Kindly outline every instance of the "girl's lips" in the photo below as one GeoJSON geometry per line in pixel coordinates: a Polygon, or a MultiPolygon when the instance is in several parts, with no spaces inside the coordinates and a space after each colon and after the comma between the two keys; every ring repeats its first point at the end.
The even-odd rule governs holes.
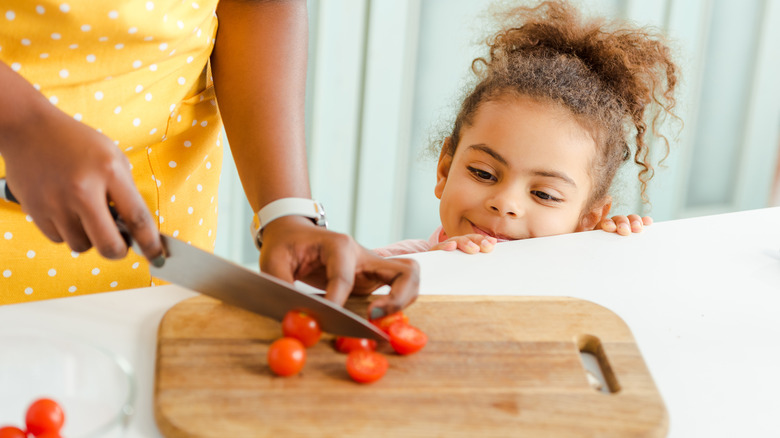
{"type": "Polygon", "coordinates": [[[499,242],[518,240],[511,237],[495,233],[491,231],[485,230],[479,227],[472,223],[471,224],[472,228],[475,233],[494,238],[499,242]]]}

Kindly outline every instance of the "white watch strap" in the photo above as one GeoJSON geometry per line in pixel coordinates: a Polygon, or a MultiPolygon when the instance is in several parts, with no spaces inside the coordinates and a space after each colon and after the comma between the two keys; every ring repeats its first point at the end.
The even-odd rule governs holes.
{"type": "Polygon", "coordinates": [[[256,214],[251,226],[256,246],[260,249],[262,245],[262,239],[261,232],[270,222],[281,217],[292,215],[302,216],[310,219],[318,226],[326,227],[327,225],[325,213],[322,204],[314,200],[305,198],[282,198],[271,202],[259,210],[256,214]]]}

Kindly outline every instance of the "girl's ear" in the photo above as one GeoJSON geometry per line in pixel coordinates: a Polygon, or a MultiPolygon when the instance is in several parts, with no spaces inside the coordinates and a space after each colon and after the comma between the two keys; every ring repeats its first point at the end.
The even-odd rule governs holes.
{"type": "Polygon", "coordinates": [[[451,141],[450,137],[445,138],[445,139],[441,150],[437,167],[437,179],[435,187],[435,194],[438,199],[441,199],[447,179],[452,161],[453,155],[451,151],[451,141]]]}
{"type": "Polygon", "coordinates": [[[581,217],[579,225],[575,232],[595,230],[603,218],[607,218],[611,208],[612,200],[610,196],[606,196],[600,201],[595,203],[593,207],[581,217]]]}

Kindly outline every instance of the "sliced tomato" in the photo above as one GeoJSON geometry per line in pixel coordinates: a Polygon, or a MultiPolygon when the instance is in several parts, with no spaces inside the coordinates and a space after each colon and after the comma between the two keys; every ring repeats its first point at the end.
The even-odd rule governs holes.
{"type": "Polygon", "coordinates": [[[396,352],[403,355],[413,354],[423,348],[426,344],[428,339],[427,335],[419,329],[407,323],[399,321],[391,325],[388,330],[391,345],[396,352]]]}
{"type": "Polygon", "coordinates": [[[56,401],[47,398],[43,398],[35,401],[29,406],[26,415],[26,422],[27,432],[35,436],[53,432],[58,433],[62,427],[65,420],[64,413],[61,407],[56,401]]]}
{"type": "Polygon", "coordinates": [[[0,438],[27,438],[27,434],[23,430],[13,426],[5,426],[0,428],[0,438]]]}
{"type": "Polygon", "coordinates": [[[389,327],[393,324],[397,322],[402,322],[409,323],[409,318],[401,311],[379,318],[373,319],[370,322],[386,333],[388,333],[389,327]]]}
{"type": "Polygon", "coordinates": [[[322,332],[317,321],[305,312],[293,310],[286,314],[282,321],[282,330],[285,337],[292,337],[301,341],[306,348],[310,347],[316,344],[320,339],[322,332]]]}
{"type": "Polygon", "coordinates": [[[298,339],[290,337],[283,337],[275,341],[270,345],[267,358],[270,369],[277,375],[285,377],[294,375],[300,372],[305,363],[306,357],[306,350],[303,344],[298,339]]]}
{"type": "Polygon", "coordinates": [[[370,383],[375,381],[384,376],[389,366],[386,358],[378,352],[363,350],[354,350],[347,355],[346,368],[348,373],[353,380],[360,383],[370,383]]]}
{"type": "Polygon", "coordinates": [[[356,350],[361,350],[372,351],[376,350],[377,343],[374,339],[346,337],[339,336],[334,339],[334,346],[337,351],[347,354],[356,350]]]}
{"type": "Polygon", "coordinates": [[[59,432],[53,431],[49,432],[45,432],[39,435],[35,435],[35,438],[62,438],[62,437],[59,432]]]}

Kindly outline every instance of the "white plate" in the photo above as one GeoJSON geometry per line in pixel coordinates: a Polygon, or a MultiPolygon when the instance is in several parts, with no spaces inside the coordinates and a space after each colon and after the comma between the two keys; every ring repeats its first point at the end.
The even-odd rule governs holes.
{"type": "Polygon", "coordinates": [[[132,413],[135,400],[135,383],[132,368],[127,361],[111,352],[78,339],[54,334],[42,334],[30,330],[30,334],[0,334],[0,426],[10,425],[25,429],[24,419],[27,408],[34,400],[45,397],[55,400],[62,406],[65,416],[65,422],[60,434],[68,438],[107,438],[122,437],[132,413]]]}

